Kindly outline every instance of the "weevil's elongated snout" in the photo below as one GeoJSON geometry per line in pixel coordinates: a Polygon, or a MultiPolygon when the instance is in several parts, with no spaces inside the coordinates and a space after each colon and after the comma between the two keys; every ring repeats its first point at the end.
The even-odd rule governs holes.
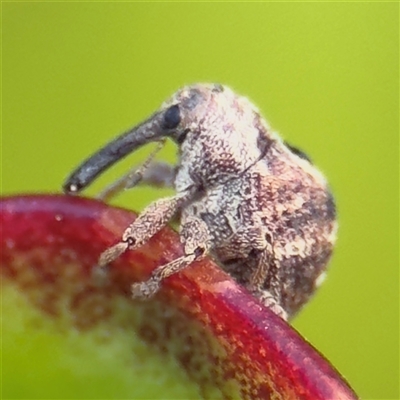
{"type": "Polygon", "coordinates": [[[116,138],[87,159],[72,172],[63,185],[64,192],[70,194],[79,192],[96,179],[101,173],[133,151],[148,143],[167,136],[172,132],[165,125],[165,112],[161,111],[153,115],[147,120],[116,138]]]}

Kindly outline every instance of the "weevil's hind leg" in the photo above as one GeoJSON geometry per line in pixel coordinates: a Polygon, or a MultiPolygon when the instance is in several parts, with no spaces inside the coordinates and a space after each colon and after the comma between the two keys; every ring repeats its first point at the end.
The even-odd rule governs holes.
{"type": "Polygon", "coordinates": [[[125,190],[133,187],[140,183],[148,184],[152,186],[172,186],[174,174],[174,167],[163,163],[151,163],[156,155],[164,146],[166,140],[160,140],[156,147],[142,164],[131,169],[124,175],[109,185],[99,193],[96,197],[100,200],[107,202],[125,190]]]}
{"type": "Polygon", "coordinates": [[[99,257],[98,266],[99,270],[104,270],[109,264],[127,250],[141,246],[166,225],[170,220],[193,195],[192,191],[190,190],[183,192],[171,197],[160,199],[148,205],[137,218],[125,231],[120,242],[104,251],[99,257]]]}
{"type": "Polygon", "coordinates": [[[266,249],[261,252],[257,261],[257,264],[251,276],[247,287],[252,294],[256,296],[264,305],[272,310],[284,320],[288,320],[288,315],[281,304],[281,291],[282,291],[279,274],[278,260],[274,259],[272,252],[266,249]]]}
{"type": "Polygon", "coordinates": [[[133,284],[132,287],[132,295],[136,298],[148,298],[155,294],[159,289],[162,281],[166,278],[182,270],[195,261],[200,259],[207,255],[210,249],[210,244],[211,244],[209,232],[207,226],[204,221],[196,217],[185,217],[181,227],[180,234],[181,240],[184,245],[185,255],[165,265],[161,266],[154,270],[151,276],[147,281],[133,284]]]}
{"type": "Polygon", "coordinates": [[[125,190],[132,188],[138,185],[147,185],[156,188],[173,188],[174,184],[176,166],[161,162],[152,162],[149,166],[144,168],[143,165],[137,166],[133,168],[126,174],[108,186],[95,197],[98,199],[107,202],[118,195],[125,190]]]}

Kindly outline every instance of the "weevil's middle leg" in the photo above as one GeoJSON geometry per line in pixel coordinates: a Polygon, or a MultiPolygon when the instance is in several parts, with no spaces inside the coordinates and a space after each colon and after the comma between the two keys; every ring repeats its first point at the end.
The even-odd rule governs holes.
{"type": "Polygon", "coordinates": [[[210,251],[210,235],[207,226],[204,221],[196,217],[189,217],[183,220],[180,236],[184,246],[185,255],[165,265],[161,266],[154,270],[151,276],[147,281],[133,284],[132,287],[132,293],[133,297],[143,298],[147,298],[152,296],[159,290],[162,280],[180,271],[188,266],[195,261],[204,257],[210,251]]]}
{"type": "Polygon", "coordinates": [[[266,249],[261,252],[256,266],[251,276],[247,287],[252,294],[256,296],[264,305],[272,310],[275,314],[279,315],[282,319],[287,320],[288,316],[281,304],[281,293],[282,289],[279,274],[279,261],[273,258],[273,252],[266,249]]]}
{"type": "Polygon", "coordinates": [[[156,186],[161,187],[161,186],[172,187],[174,175],[174,167],[164,163],[152,163],[155,156],[164,146],[166,140],[160,140],[157,144],[156,148],[150,153],[146,160],[142,164],[131,169],[125,174],[102,190],[96,197],[100,200],[107,202],[125,190],[133,187],[140,183],[148,184],[152,186],[156,186]]]}

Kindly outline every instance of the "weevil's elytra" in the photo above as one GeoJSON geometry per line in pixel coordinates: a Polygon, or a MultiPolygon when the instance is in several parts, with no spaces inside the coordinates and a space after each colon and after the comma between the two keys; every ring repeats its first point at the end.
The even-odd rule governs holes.
{"type": "Polygon", "coordinates": [[[314,166],[306,154],[285,142],[272,131],[255,106],[225,86],[212,84],[198,84],[182,88],[147,120],[115,139],[80,165],[65,182],[64,189],[67,193],[78,192],[90,184],[99,174],[129,153],[150,142],[162,142],[169,138],[179,145],[179,158],[176,166],[153,161],[154,152],[143,166],[131,171],[103,192],[105,199],[121,190],[141,183],[156,186],[172,186],[176,192],[174,196],[158,200],[148,206],[124,232],[120,242],[102,253],[99,260],[99,267],[106,266],[123,252],[140,246],[147,241],[176,215],[180,215],[180,235],[184,248],[184,255],[168,264],[158,267],[147,281],[134,284],[132,289],[134,297],[150,297],[158,290],[163,279],[181,270],[196,260],[211,254],[222,267],[271,309],[284,318],[292,317],[308,300],[322,279],[335,242],[337,225],[334,199],[323,176],[314,166]]]}

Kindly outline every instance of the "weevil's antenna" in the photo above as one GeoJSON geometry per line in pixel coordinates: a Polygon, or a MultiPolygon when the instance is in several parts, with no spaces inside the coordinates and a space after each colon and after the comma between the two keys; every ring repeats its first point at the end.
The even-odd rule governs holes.
{"type": "Polygon", "coordinates": [[[124,133],[109,143],[87,159],[72,172],[63,185],[63,189],[65,193],[71,194],[79,192],[93,182],[101,173],[133,151],[150,142],[156,141],[168,135],[165,128],[164,113],[159,112],[154,114],[148,119],[139,125],[124,133]]]}

